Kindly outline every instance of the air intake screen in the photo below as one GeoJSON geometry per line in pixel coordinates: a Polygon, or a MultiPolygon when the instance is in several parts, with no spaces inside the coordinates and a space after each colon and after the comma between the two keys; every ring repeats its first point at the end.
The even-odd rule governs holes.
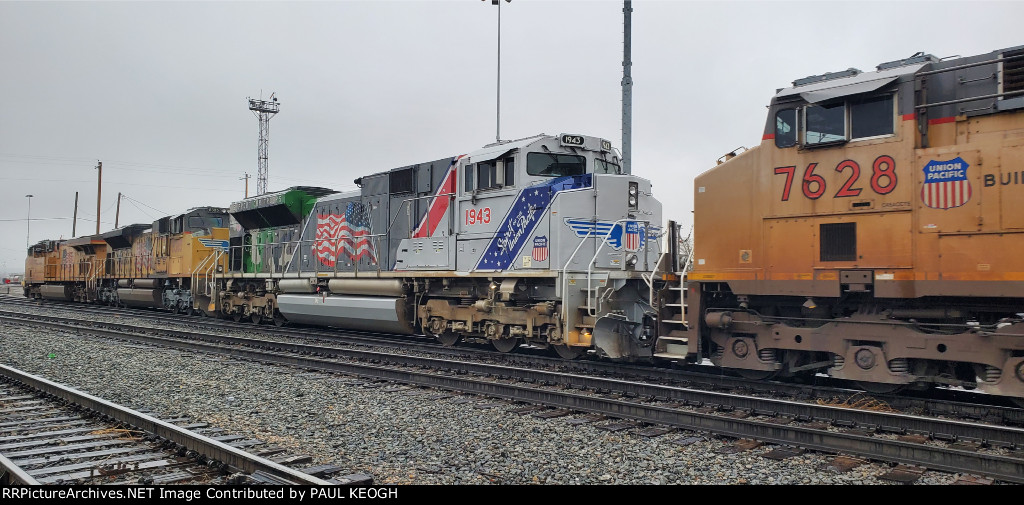
{"type": "Polygon", "coordinates": [[[412,192],[414,188],[414,169],[412,167],[404,169],[391,171],[389,175],[390,177],[389,186],[391,194],[395,194],[412,192]]]}
{"type": "Polygon", "coordinates": [[[855,261],[857,258],[856,245],[856,223],[829,223],[820,225],[820,261],[855,261]]]}
{"type": "Polygon", "coordinates": [[[1011,51],[1003,53],[1004,58],[1019,57],[1017,58],[1003,62],[1003,92],[1011,92],[1024,90],[1024,49],[1011,51]]]}

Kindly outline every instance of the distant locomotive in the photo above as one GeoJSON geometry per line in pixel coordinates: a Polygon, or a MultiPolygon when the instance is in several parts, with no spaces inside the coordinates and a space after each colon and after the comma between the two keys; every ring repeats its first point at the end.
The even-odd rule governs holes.
{"type": "MultiPolygon", "coordinates": [[[[687,284],[688,333],[664,324],[658,354],[703,358],[751,377],[817,373],[855,381],[869,391],[891,391],[907,385],[956,385],[1021,398],[1024,391],[1024,227],[1024,46],[975,56],[941,60],[925,54],[879,65],[875,72],[845,71],[803,78],[773,96],[761,145],[730,158],[695,179],[694,269],[687,284]]],[[[673,312],[661,307],[663,321],[673,312]]]]}
{"type": "MultiPolygon", "coordinates": [[[[24,280],[26,297],[66,300],[124,306],[165,308],[177,312],[193,313],[192,278],[198,265],[210,263],[216,246],[228,243],[227,214],[225,208],[194,208],[183,214],[162,218],[151,224],[132,224],[103,234],[64,240],[45,240],[29,247],[24,280]]],[[[221,268],[226,267],[226,261],[222,261],[221,268]]]]}

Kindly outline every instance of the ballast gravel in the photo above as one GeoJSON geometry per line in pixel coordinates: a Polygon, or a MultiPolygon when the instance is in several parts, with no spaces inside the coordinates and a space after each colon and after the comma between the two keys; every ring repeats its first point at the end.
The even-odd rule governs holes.
{"type": "MultiPolygon", "coordinates": [[[[602,431],[593,424],[573,424],[570,420],[584,418],[584,414],[544,419],[508,412],[523,405],[484,398],[210,355],[115,341],[0,323],[0,362],[134,408],[145,408],[164,418],[182,416],[279,445],[293,453],[312,455],[314,464],[334,463],[353,473],[367,473],[383,484],[891,484],[876,477],[892,469],[887,463],[869,462],[843,473],[827,468],[834,455],[808,452],[779,461],[761,456],[778,446],[765,445],[734,454],[723,453],[736,440],[680,430],[648,439],[635,429],[616,432],[602,431]],[[682,446],[679,441],[696,437],[697,441],[682,446]]],[[[959,475],[927,470],[914,484],[952,484],[959,475]]]]}

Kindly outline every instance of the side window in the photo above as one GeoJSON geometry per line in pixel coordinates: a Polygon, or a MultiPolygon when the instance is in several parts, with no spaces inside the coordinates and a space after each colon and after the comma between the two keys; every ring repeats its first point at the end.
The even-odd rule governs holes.
{"type": "Polygon", "coordinates": [[[466,164],[464,170],[464,189],[465,193],[471,193],[474,189],[474,172],[475,166],[472,164],[466,164]]]}
{"type": "Polygon", "coordinates": [[[823,144],[843,141],[847,140],[846,133],[845,102],[826,105],[810,105],[805,108],[805,137],[804,141],[805,145],[823,144]]]}
{"type": "Polygon", "coordinates": [[[852,139],[872,137],[893,134],[895,117],[893,95],[879,96],[850,102],[851,134],[852,139]]]}
{"type": "Polygon", "coordinates": [[[775,147],[784,148],[795,146],[797,139],[797,109],[785,109],[776,112],[775,147]]]}
{"type": "Polygon", "coordinates": [[[503,160],[504,164],[504,186],[509,187],[514,185],[515,177],[515,157],[508,157],[503,160]]]}
{"type": "Polygon", "coordinates": [[[477,163],[477,174],[478,176],[477,189],[487,189],[495,187],[499,184],[496,179],[497,169],[497,165],[495,160],[490,160],[477,163]]]}

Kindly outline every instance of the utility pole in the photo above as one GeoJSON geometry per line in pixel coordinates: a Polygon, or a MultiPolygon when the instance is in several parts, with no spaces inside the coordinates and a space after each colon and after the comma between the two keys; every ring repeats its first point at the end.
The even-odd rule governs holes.
{"type": "Polygon", "coordinates": [[[269,130],[269,121],[275,114],[279,112],[279,103],[273,92],[268,100],[256,99],[248,98],[249,108],[259,120],[258,172],[257,179],[257,194],[261,195],[267,193],[268,177],[268,152],[269,130]]]}
{"type": "Polygon", "coordinates": [[[101,200],[102,176],[102,162],[98,161],[97,170],[98,168],[98,178],[97,201],[97,207],[96,230],[96,234],[100,234],[100,218],[101,206],[100,208],[101,200]]]}
{"type": "Polygon", "coordinates": [[[34,195],[29,194],[25,195],[28,200],[28,208],[26,222],[27,226],[26,239],[26,251],[29,247],[30,243],[30,233],[31,211],[31,199],[34,195]]]}
{"type": "MultiPolygon", "coordinates": [[[[496,102],[496,142],[500,142],[500,84],[501,80],[500,75],[500,71],[501,67],[500,62],[500,39],[501,17],[501,0],[491,0],[491,4],[498,6],[497,21],[497,71],[496,102]]],[[[512,0],[505,0],[506,3],[510,3],[512,0]]]]}
{"type": "Polygon", "coordinates": [[[75,200],[73,219],[73,227],[72,238],[76,238],[77,216],[78,208],[79,192],[76,191],[75,200]]]}
{"type": "Polygon", "coordinates": [[[624,0],[624,36],[623,77],[621,82],[622,90],[622,168],[624,174],[631,174],[631,119],[632,97],[631,58],[631,17],[632,9],[630,0],[624,0]]]}
{"type": "Polygon", "coordinates": [[[118,228],[119,218],[119,212],[122,194],[119,191],[117,202],[115,220],[115,227],[113,228],[117,229],[118,228]]]}
{"type": "Polygon", "coordinates": [[[245,198],[248,198],[248,182],[250,178],[250,174],[246,172],[244,177],[242,177],[238,180],[244,180],[245,182],[245,198]]]}

